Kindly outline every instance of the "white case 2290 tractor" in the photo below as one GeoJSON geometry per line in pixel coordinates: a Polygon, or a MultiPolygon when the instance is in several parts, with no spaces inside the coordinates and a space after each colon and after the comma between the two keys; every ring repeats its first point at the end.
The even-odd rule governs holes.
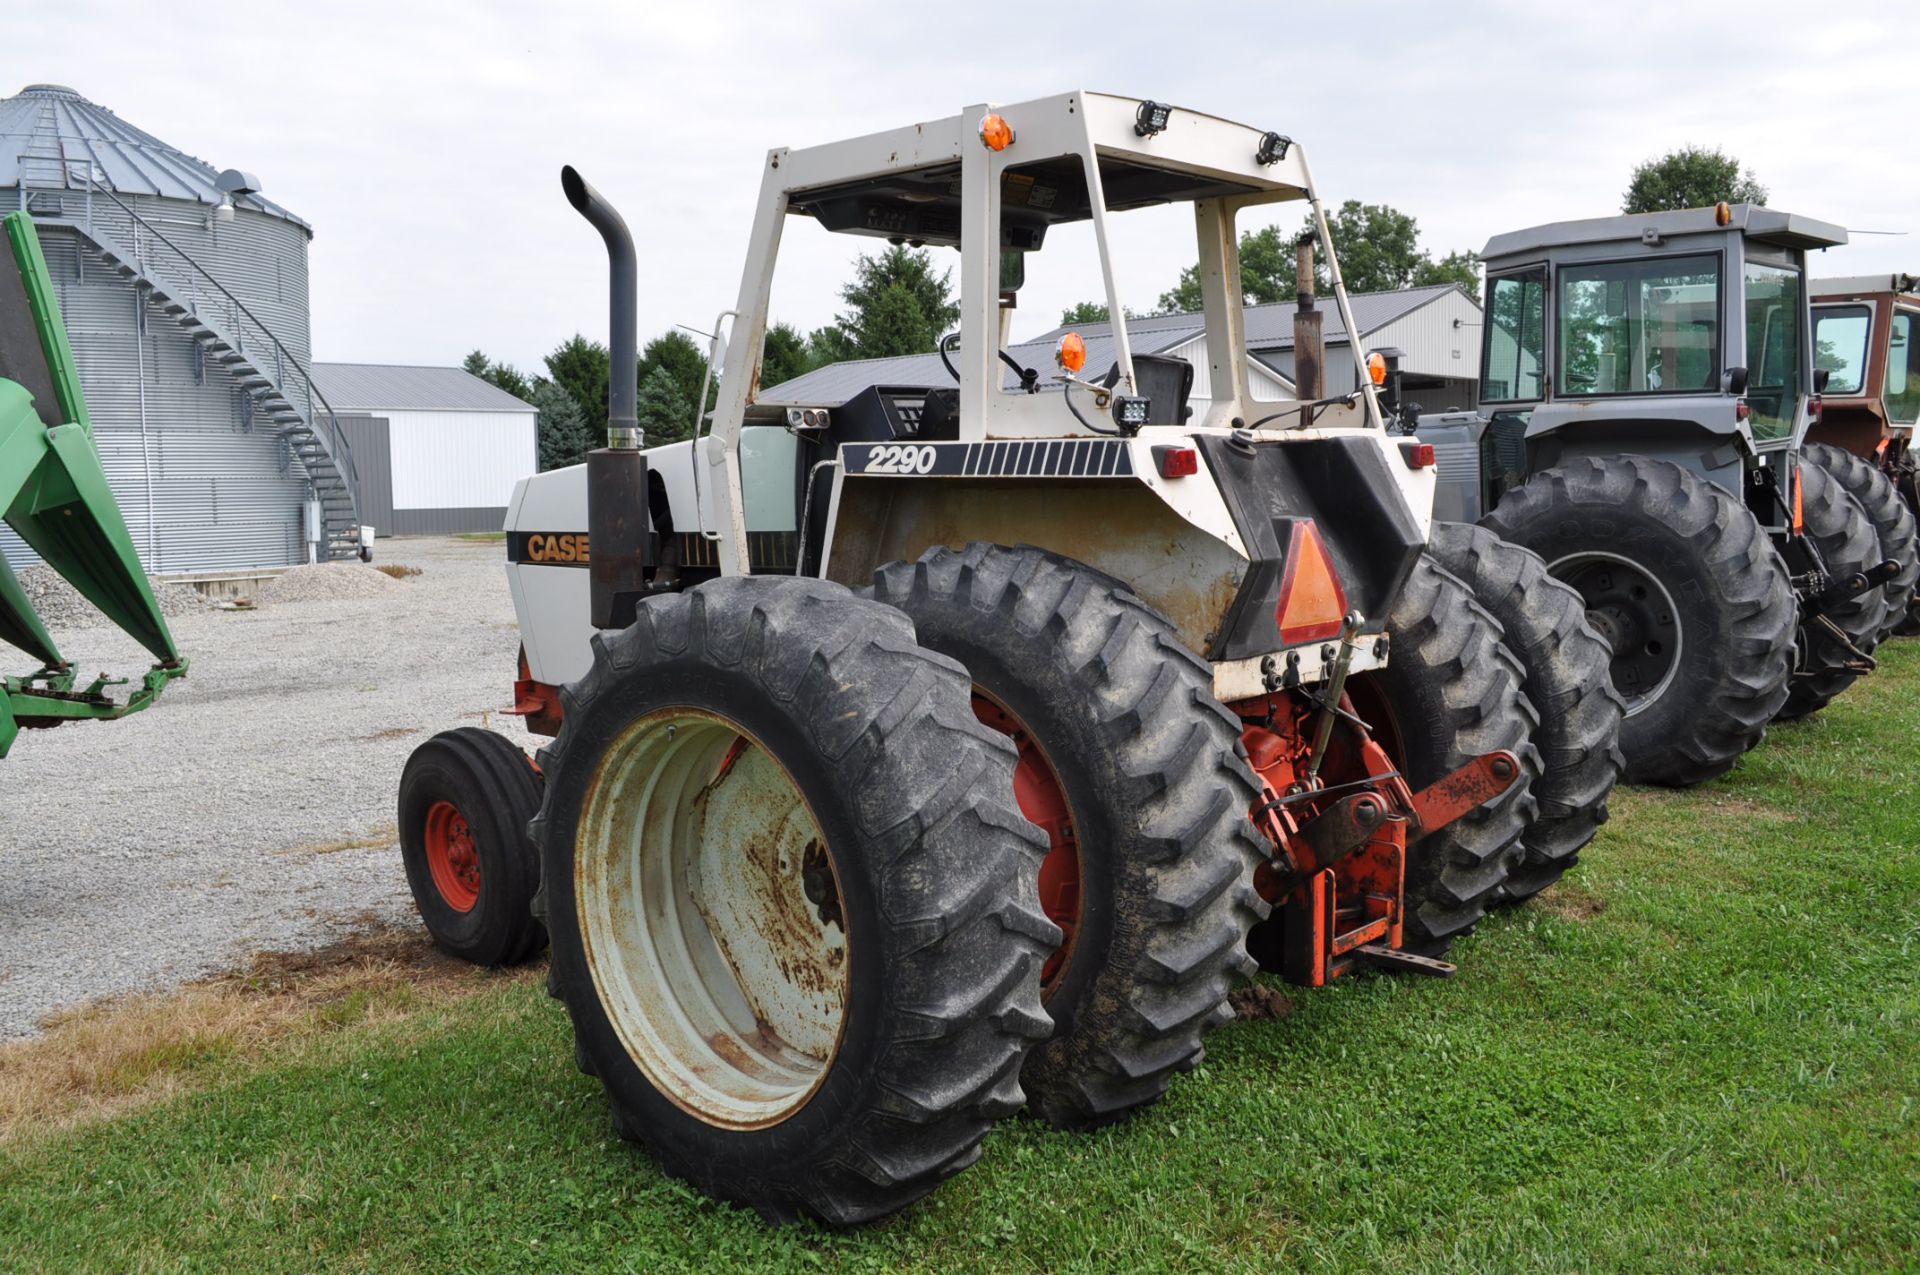
{"type": "MultiPolygon", "coordinates": [[[[624,222],[572,169],[564,192],[607,241],[613,276],[610,442],[584,465],[524,479],[508,513],[508,569],[525,647],[516,708],[553,741],[534,765],[500,735],[460,729],[429,740],[408,764],[399,801],[403,848],[423,917],[443,947],[497,964],[551,947],[550,988],[572,1015],[578,1064],[605,1084],[617,1128],[676,1174],[766,1214],[853,1222],[890,1213],[974,1161],[991,1125],[1024,1105],[1058,1126],[1090,1128],[1151,1102],[1202,1057],[1202,1034],[1232,1017],[1228,993],[1256,962],[1309,986],[1370,966],[1447,974],[1441,955],[1494,904],[1544,887],[1591,837],[1618,769],[1619,703],[1578,600],[1527,554],[1470,528],[1429,553],[1432,448],[1385,433],[1371,382],[1335,401],[1254,401],[1243,334],[1235,221],[1248,209],[1315,197],[1305,155],[1286,136],[1155,103],[1076,92],[769,155],[708,434],[648,451],[635,430],[635,260],[624,222]],[[944,384],[873,386],[842,401],[778,408],[756,402],[774,258],[796,217],[841,232],[957,249],[961,319],[944,384]],[[1195,366],[1131,351],[1108,255],[1111,220],[1170,202],[1192,206],[1206,310],[1208,399],[1193,396],[1195,366]],[[1089,249],[1115,321],[1110,342],[1063,341],[1058,369],[1023,369],[1004,349],[1025,268],[1054,230],[1089,249]]],[[[1348,306],[1322,222],[1318,237],[1343,315],[1348,306]]]]}

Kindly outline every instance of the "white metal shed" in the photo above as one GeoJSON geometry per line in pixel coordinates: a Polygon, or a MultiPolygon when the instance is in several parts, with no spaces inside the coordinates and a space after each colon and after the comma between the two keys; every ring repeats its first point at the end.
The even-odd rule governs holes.
{"type": "Polygon", "coordinates": [[[375,526],[379,535],[440,534],[501,529],[515,482],[537,469],[536,408],[460,368],[315,362],[312,373],[353,445],[363,520],[375,526]]]}

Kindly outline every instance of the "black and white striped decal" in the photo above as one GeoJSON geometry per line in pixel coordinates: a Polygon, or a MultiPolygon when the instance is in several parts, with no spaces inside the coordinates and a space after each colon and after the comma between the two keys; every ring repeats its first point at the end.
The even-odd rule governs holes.
{"type": "Polygon", "coordinates": [[[1135,472],[1130,448],[1124,440],[1057,439],[1044,440],[926,443],[847,444],[842,451],[843,470],[848,476],[1005,478],[1010,477],[1085,478],[1133,477],[1135,472]]]}

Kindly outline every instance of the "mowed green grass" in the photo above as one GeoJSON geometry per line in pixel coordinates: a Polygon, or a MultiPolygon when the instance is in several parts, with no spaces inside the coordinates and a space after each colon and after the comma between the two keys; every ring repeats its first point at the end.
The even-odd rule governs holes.
{"type": "Polygon", "coordinates": [[[1034,1270],[1875,1270],[1920,1268],[1920,643],[1889,650],[1884,670],[1810,722],[1779,729],[1728,778],[1691,793],[1621,792],[1605,833],[1563,885],[1460,945],[1456,980],[1369,977],[1298,996],[1290,1019],[1235,1023],[1211,1038],[1207,1063],[1156,1108],[1106,1133],[1072,1137],[1017,1119],[990,1138],[982,1162],[900,1217],[853,1233],[767,1228],[752,1214],[699,1197],[612,1136],[598,1086],[575,1071],[564,1013],[530,980],[499,982],[453,1007],[343,1033],[285,1063],[212,1076],[208,1086],[138,1115],[22,1142],[0,1153],[0,1266],[8,1270],[1034,1270]]]}

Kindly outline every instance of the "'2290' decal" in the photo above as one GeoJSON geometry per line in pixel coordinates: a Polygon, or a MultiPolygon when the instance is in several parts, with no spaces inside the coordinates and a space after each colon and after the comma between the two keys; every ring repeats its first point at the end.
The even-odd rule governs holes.
{"type": "Polygon", "coordinates": [[[928,474],[934,469],[938,452],[933,446],[905,444],[887,444],[874,447],[868,454],[864,469],[866,474],[928,474]]]}

